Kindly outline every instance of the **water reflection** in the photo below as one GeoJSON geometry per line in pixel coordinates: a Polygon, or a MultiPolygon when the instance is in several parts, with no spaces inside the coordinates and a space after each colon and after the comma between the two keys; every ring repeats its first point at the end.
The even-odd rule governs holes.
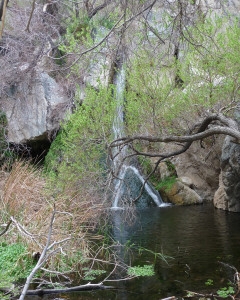
{"type": "MultiPolygon", "coordinates": [[[[89,299],[118,299],[139,300],[148,298],[152,300],[175,295],[180,295],[183,290],[188,290],[197,291],[217,289],[226,286],[228,280],[227,276],[232,276],[231,272],[217,262],[220,261],[233,265],[240,271],[240,240],[239,236],[240,228],[240,214],[234,213],[229,213],[215,209],[209,205],[199,205],[201,206],[178,207],[150,208],[136,211],[136,218],[131,218],[132,222],[128,223],[124,211],[112,211],[112,221],[113,225],[112,234],[116,241],[122,244],[134,244],[155,252],[161,252],[174,258],[168,260],[168,264],[157,258],[149,252],[142,252],[140,256],[136,247],[132,255],[127,256],[123,248],[119,248],[118,253],[124,261],[128,260],[133,266],[148,264],[155,264],[155,276],[149,277],[144,277],[124,282],[117,284],[118,290],[112,291],[96,291],[93,293],[86,292],[62,296],[62,298],[74,300],[89,299]],[[215,284],[211,287],[207,287],[204,282],[208,279],[212,279],[215,284]]],[[[41,299],[55,299],[46,297],[41,299]]],[[[38,300],[32,297],[33,300],[38,300]]]]}

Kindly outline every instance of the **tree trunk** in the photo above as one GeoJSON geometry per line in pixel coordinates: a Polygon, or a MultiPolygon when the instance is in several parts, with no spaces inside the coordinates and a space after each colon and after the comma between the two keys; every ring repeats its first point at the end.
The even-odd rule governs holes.
{"type": "Polygon", "coordinates": [[[0,12],[0,21],[2,21],[0,32],[0,39],[1,41],[2,37],[4,26],[5,19],[6,13],[6,8],[9,0],[3,0],[1,1],[0,12]]]}

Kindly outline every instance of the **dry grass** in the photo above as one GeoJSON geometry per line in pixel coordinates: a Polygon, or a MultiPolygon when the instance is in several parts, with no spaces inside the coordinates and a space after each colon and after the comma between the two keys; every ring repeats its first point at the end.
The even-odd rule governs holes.
{"type": "Polygon", "coordinates": [[[3,187],[2,196],[3,212],[9,216],[13,216],[17,219],[25,218],[24,222],[27,223],[29,222],[39,214],[39,212],[43,207],[45,203],[44,190],[45,182],[41,175],[40,170],[33,167],[28,163],[21,161],[17,161],[12,165],[12,170],[7,179],[3,187]]]}
{"type": "MultiPolygon", "coordinates": [[[[36,251],[41,252],[45,246],[48,234],[50,220],[55,206],[56,216],[53,226],[52,236],[51,241],[62,241],[69,237],[68,240],[55,246],[54,249],[60,246],[60,255],[55,255],[48,261],[48,265],[53,269],[60,263],[61,255],[67,254],[69,258],[80,252],[87,256],[94,255],[92,248],[94,236],[90,233],[99,220],[103,207],[98,198],[98,204],[93,200],[89,200],[91,196],[86,190],[85,196],[71,195],[71,190],[63,195],[59,194],[55,197],[51,196],[49,191],[46,188],[45,180],[40,169],[33,166],[28,162],[20,161],[16,161],[13,165],[11,172],[7,175],[5,174],[6,179],[2,189],[0,223],[7,223],[11,217],[13,220],[13,224],[5,235],[10,242],[21,241],[28,245],[29,253],[36,251]]],[[[97,239],[102,237],[95,236],[97,239]]],[[[51,191],[52,196],[55,193],[51,191]]]]}

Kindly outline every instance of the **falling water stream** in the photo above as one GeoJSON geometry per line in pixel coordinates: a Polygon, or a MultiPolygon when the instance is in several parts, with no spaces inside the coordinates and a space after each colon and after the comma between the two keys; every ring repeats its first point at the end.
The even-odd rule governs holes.
{"type": "MultiPolygon", "coordinates": [[[[128,146],[122,146],[122,148],[116,147],[114,154],[113,166],[114,170],[117,175],[114,184],[114,193],[113,200],[112,209],[120,209],[132,202],[136,200],[136,205],[141,208],[150,206],[153,204],[158,207],[167,205],[163,202],[160,195],[151,185],[148,181],[146,181],[136,166],[124,160],[127,155],[128,150],[128,146]]],[[[114,139],[120,138],[124,136],[124,100],[125,80],[126,82],[124,66],[122,66],[119,70],[116,75],[115,81],[116,89],[116,99],[117,103],[116,114],[113,124],[114,139]]]]}

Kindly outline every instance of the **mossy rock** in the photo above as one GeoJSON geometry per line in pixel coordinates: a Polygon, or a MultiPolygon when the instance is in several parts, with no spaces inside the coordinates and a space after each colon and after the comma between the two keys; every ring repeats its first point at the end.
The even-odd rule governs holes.
{"type": "Polygon", "coordinates": [[[167,200],[167,202],[169,202],[176,205],[186,205],[199,204],[203,202],[202,198],[192,189],[186,185],[181,182],[180,180],[176,180],[175,183],[173,183],[171,187],[167,189],[161,188],[160,187],[160,192],[163,198],[167,200]]]}

